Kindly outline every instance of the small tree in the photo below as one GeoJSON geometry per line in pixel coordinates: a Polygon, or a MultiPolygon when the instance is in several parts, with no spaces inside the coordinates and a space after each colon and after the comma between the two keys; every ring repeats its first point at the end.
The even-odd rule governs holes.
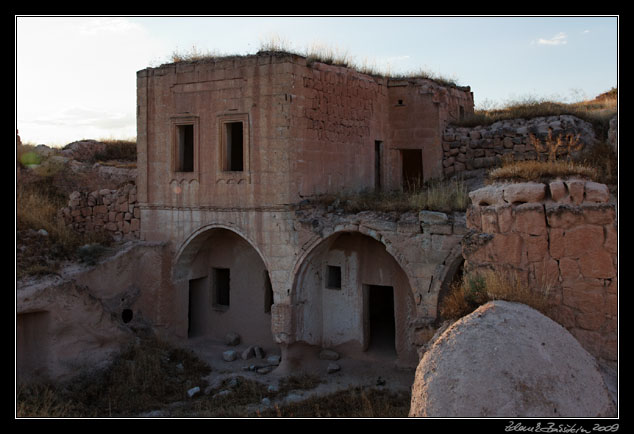
{"type": "Polygon", "coordinates": [[[583,146],[583,144],[580,140],[580,134],[572,135],[574,134],[569,133],[565,135],[560,134],[553,138],[553,132],[552,128],[549,128],[548,136],[543,144],[534,134],[529,134],[529,140],[538,152],[543,153],[548,153],[548,161],[552,162],[556,161],[558,153],[562,153],[563,149],[566,149],[569,161],[571,158],[571,152],[580,150],[583,146]]]}

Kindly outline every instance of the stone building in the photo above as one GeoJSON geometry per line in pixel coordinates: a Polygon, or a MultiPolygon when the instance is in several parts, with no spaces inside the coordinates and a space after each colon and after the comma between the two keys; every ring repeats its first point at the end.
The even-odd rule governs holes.
{"type": "Polygon", "coordinates": [[[268,52],[250,56],[226,57],[143,69],[137,73],[138,170],[137,205],[140,209],[140,239],[165,243],[168,253],[154,276],[145,277],[154,283],[152,296],[142,296],[139,308],[164,335],[183,338],[202,336],[220,340],[229,331],[240,333],[243,341],[257,343],[265,348],[282,347],[282,356],[294,342],[339,349],[363,356],[381,343],[398,364],[415,366],[419,331],[435,319],[438,294],[453,264],[462,260],[459,243],[464,233],[464,217],[425,212],[400,215],[369,213],[345,215],[301,209],[301,201],[321,194],[408,189],[419,182],[443,176],[442,133],[448,122],[473,112],[473,96],[469,88],[449,87],[423,78],[395,79],[371,76],[349,68],[314,62],[295,54],[268,52]]]}

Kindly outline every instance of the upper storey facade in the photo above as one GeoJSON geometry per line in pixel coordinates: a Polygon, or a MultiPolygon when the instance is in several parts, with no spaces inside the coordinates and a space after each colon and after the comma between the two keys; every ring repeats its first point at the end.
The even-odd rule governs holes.
{"type": "Polygon", "coordinates": [[[349,191],[403,189],[421,181],[442,176],[442,131],[447,123],[473,111],[473,96],[468,88],[445,87],[426,79],[407,79],[397,80],[367,75],[348,68],[309,61],[304,57],[287,53],[258,53],[257,55],[219,58],[193,63],[179,63],[141,70],[137,73],[138,197],[141,203],[151,206],[183,207],[254,208],[283,206],[313,195],[349,191]]]}

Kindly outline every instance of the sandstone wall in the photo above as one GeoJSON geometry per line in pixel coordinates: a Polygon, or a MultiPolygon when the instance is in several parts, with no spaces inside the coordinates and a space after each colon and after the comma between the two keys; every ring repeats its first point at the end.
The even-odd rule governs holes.
{"type": "Polygon", "coordinates": [[[591,354],[607,360],[617,360],[617,225],[615,204],[609,202],[609,191],[605,185],[583,180],[557,180],[547,184],[537,183],[507,184],[492,185],[475,191],[470,194],[473,205],[467,210],[467,227],[472,230],[462,243],[466,272],[483,268],[513,271],[533,288],[539,289],[548,288],[552,303],[551,316],[570,331],[591,354]]]}
{"type": "Polygon", "coordinates": [[[570,134],[580,134],[580,141],[586,145],[594,143],[595,135],[591,124],[571,115],[540,117],[529,120],[517,119],[496,122],[488,126],[478,126],[471,128],[450,126],[445,129],[442,142],[443,150],[443,168],[445,176],[450,176],[456,174],[499,165],[503,157],[512,156],[515,161],[545,159],[547,155],[538,153],[528,137],[532,134],[544,143],[551,128],[553,137],[570,134]]]}
{"type": "Polygon", "coordinates": [[[140,209],[137,203],[136,188],[134,184],[129,183],[116,190],[105,189],[89,192],[75,192],[71,193],[67,207],[63,208],[60,213],[67,225],[79,232],[90,232],[105,231],[111,234],[116,239],[138,239],[140,232],[140,209]]]}
{"type": "MultiPolygon", "coordinates": [[[[142,211],[144,226],[141,237],[145,241],[168,241],[169,251],[165,257],[172,270],[171,279],[162,281],[156,291],[161,296],[150,300],[144,310],[160,312],[160,317],[150,317],[160,334],[181,338],[187,336],[190,283],[206,276],[211,269],[197,266],[197,258],[207,255],[225,256],[229,261],[234,243],[225,247],[214,241],[215,234],[231,232],[246,241],[260,256],[270,277],[273,301],[270,311],[271,333],[277,344],[291,345],[302,340],[307,333],[322,334],[322,329],[313,329],[307,315],[321,315],[323,300],[309,306],[302,302],[302,286],[309,269],[318,269],[337,242],[346,234],[351,234],[373,243],[383,255],[391,256],[395,262],[390,270],[400,268],[406,277],[406,283],[392,279],[396,291],[407,286],[407,307],[395,315],[399,320],[399,363],[410,364],[417,362],[416,349],[426,342],[427,327],[436,319],[438,295],[454,264],[462,261],[460,242],[466,230],[464,216],[431,212],[391,213],[363,212],[352,214],[311,206],[294,211],[277,210],[243,211],[204,208],[176,209],[143,206],[142,211]],[[165,240],[165,234],[171,234],[171,240],[165,240]]],[[[358,248],[355,254],[341,259],[343,281],[357,269],[359,276],[368,276],[382,265],[378,259],[358,248]],[[364,260],[353,263],[355,257],[364,260]]],[[[350,290],[329,294],[343,298],[337,308],[349,315],[355,307],[351,303],[350,290]]],[[[234,266],[219,263],[210,267],[233,267],[232,275],[253,272],[245,262],[234,266]]],[[[363,281],[356,287],[355,299],[362,298],[362,284],[377,285],[390,285],[389,280],[363,281]]],[[[324,346],[337,330],[322,338],[324,346]]],[[[357,336],[361,336],[362,323],[358,322],[357,336]]],[[[265,289],[252,286],[253,292],[265,289]]]]}

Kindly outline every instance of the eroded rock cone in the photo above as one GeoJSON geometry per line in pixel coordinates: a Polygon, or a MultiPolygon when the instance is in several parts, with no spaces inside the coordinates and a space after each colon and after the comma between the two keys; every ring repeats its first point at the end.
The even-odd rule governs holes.
{"type": "Polygon", "coordinates": [[[454,323],[432,344],[419,363],[413,387],[410,417],[601,417],[616,415],[614,405],[594,359],[567,330],[539,312],[523,304],[500,301],[492,301],[454,323]]]}

